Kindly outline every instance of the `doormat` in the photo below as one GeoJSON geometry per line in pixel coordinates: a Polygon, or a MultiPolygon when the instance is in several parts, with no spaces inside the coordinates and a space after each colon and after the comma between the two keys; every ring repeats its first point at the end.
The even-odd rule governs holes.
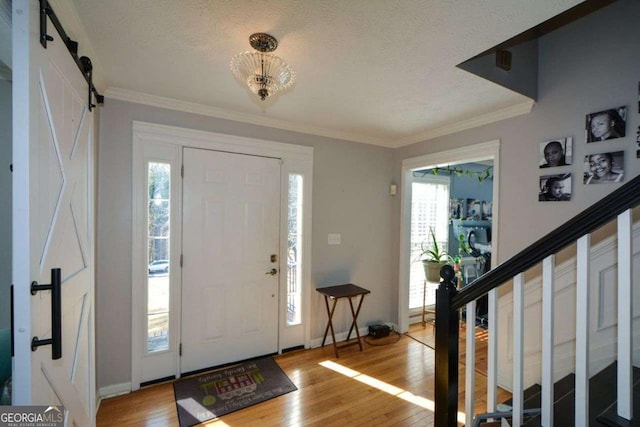
{"type": "Polygon", "coordinates": [[[174,391],[180,427],[191,426],[250,406],[298,389],[271,357],[265,357],[194,376],[174,382],[174,391]]]}

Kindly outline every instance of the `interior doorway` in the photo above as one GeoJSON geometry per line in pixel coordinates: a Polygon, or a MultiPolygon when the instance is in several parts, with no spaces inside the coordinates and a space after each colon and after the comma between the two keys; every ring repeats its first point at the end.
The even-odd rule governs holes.
{"type": "MultiPolygon", "coordinates": [[[[499,209],[499,141],[491,141],[466,147],[404,160],[402,164],[401,229],[399,308],[398,328],[402,332],[406,332],[409,328],[411,312],[410,305],[411,283],[411,270],[415,262],[415,249],[412,255],[412,207],[414,183],[419,181],[424,172],[437,168],[466,164],[492,165],[491,194],[491,222],[497,225],[499,209]]],[[[449,236],[454,235],[456,239],[448,239],[447,246],[449,253],[457,254],[460,243],[457,238],[461,230],[465,235],[466,240],[469,236],[468,230],[454,229],[454,221],[449,221],[449,236]]],[[[490,234],[492,256],[489,264],[494,263],[498,252],[498,228],[492,225],[490,234]]],[[[487,305],[487,316],[495,319],[495,301],[492,296],[487,305]]],[[[438,209],[445,212],[447,216],[452,217],[451,205],[448,201],[445,206],[438,209]]],[[[480,215],[482,215],[482,204],[480,204],[480,215]]],[[[471,197],[465,197],[465,204],[467,199],[475,199],[471,197]]],[[[474,203],[472,200],[471,209],[475,207],[474,203]]]]}

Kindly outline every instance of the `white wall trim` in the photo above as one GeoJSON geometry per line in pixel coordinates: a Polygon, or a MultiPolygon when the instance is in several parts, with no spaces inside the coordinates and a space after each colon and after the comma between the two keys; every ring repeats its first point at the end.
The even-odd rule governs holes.
{"type": "MultiPolygon", "coordinates": [[[[217,133],[143,122],[133,121],[133,134],[145,134],[145,139],[152,139],[157,142],[162,142],[173,145],[184,145],[175,139],[180,137],[189,141],[189,147],[221,150],[246,154],[262,155],[269,154],[273,151],[278,151],[280,156],[297,159],[306,158],[313,154],[313,147],[297,145],[217,133]]],[[[134,137],[134,144],[138,142],[134,137]]]]}
{"type": "Polygon", "coordinates": [[[256,125],[332,138],[381,146],[389,146],[382,139],[303,124],[296,123],[271,117],[238,112],[196,103],[142,93],[115,87],[109,87],[105,92],[105,96],[109,98],[151,106],[229,120],[256,125]]]}
{"type": "Polygon", "coordinates": [[[132,390],[130,381],[123,383],[115,384],[99,388],[98,395],[99,399],[104,399],[126,394],[130,393],[132,390]]]}
{"type": "Polygon", "coordinates": [[[496,140],[455,149],[402,160],[401,186],[400,243],[398,313],[398,328],[401,333],[408,331],[409,321],[409,312],[408,308],[409,294],[410,249],[411,197],[411,185],[413,181],[412,171],[421,168],[440,166],[451,164],[472,162],[486,160],[493,160],[494,165],[493,192],[493,201],[492,254],[492,261],[495,266],[498,259],[498,243],[499,239],[498,228],[499,221],[500,141],[496,140]]]}
{"type": "MultiPolygon", "coordinates": [[[[348,335],[347,331],[343,331],[335,334],[336,339],[336,343],[340,346],[342,341],[346,341],[347,335],[348,335]]],[[[310,348],[316,348],[321,347],[322,343],[322,338],[316,338],[310,341],[310,348]]],[[[359,327],[358,330],[362,341],[368,334],[368,326],[366,327],[359,327]]],[[[333,343],[330,333],[328,335],[325,342],[325,347],[332,347],[333,343]]],[[[352,331],[352,336],[349,338],[353,338],[355,334],[352,331]]]]}
{"type": "Polygon", "coordinates": [[[307,134],[392,148],[397,148],[491,123],[529,113],[533,109],[534,101],[530,100],[504,108],[475,116],[468,119],[395,140],[386,140],[367,135],[314,126],[255,114],[243,113],[197,103],[153,95],[112,86],[105,89],[105,96],[108,98],[150,106],[191,113],[212,117],[307,134]]]}
{"type": "MultiPolygon", "coordinates": [[[[131,385],[134,390],[139,388],[140,382],[150,380],[143,377],[142,360],[144,356],[144,322],[137,308],[145,301],[143,279],[146,275],[145,252],[145,244],[139,236],[145,233],[144,210],[137,194],[144,188],[144,171],[139,170],[146,159],[166,160],[181,157],[182,148],[189,147],[252,155],[282,158],[281,191],[284,205],[288,199],[288,179],[290,173],[302,174],[304,180],[303,227],[304,238],[301,254],[303,288],[302,293],[303,320],[301,325],[296,331],[286,325],[285,316],[280,315],[278,351],[281,351],[283,342],[289,347],[294,340],[296,345],[303,344],[307,349],[310,344],[310,313],[312,289],[311,270],[312,224],[313,148],[304,146],[235,136],[163,125],[134,121],[132,126],[133,140],[133,201],[132,205],[134,222],[132,240],[133,244],[132,287],[132,358],[131,385]]],[[[179,304],[180,286],[178,269],[171,269],[176,272],[171,278],[177,293],[174,297],[172,285],[172,300],[171,313],[179,313],[181,308],[173,305],[179,304]]],[[[281,215],[280,224],[280,242],[287,242],[287,215],[281,215]]],[[[172,334],[176,341],[172,340],[173,350],[180,341],[179,332],[180,315],[178,314],[172,334]]],[[[286,298],[286,275],[280,274],[279,281],[281,298],[286,298]]],[[[286,243],[281,246],[279,260],[286,260],[286,243]]],[[[172,231],[171,253],[179,256],[181,250],[174,250],[174,235],[172,231]]],[[[176,378],[180,375],[179,359],[176,355],[176,378]]],[[[177,236],[179,247],[182,239],[177,236]]],[[[172,206],[175,212],[181,209],[172,206]]]]}
{"type": "Polygon", "coordinates": [[[395,141],[390,147],[397,148],[415,143],[424,141],[466,130],[525,114],[531,112],[535,103],[532,99],[527,101],[494,111],[478,115],[469,119],[457,121],[456,123],[445,125],[395,141]]]}

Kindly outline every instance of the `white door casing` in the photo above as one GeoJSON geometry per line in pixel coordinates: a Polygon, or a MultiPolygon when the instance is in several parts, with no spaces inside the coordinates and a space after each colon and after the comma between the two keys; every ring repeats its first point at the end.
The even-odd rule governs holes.
{"type": "Polygon", "coordinates": [[[15,287],[15,354],[13,370],[14,404],[65,405],[67,425],[95,425],[95,376],[93,292],[94,286],[94,141],[93,115],[87,108],[88,85],[50,21],[47,26],[53,31],[54,40],[49,42],[46,49],[39,44],[39,15],[37,2],[13,2],[14,79],[13,204],[13,280],[15,287]],[[52,268],[62,268],[62,358],[52,361],[51,346],[43,346],[32,352],[30,346],[31,337],[51,338],[51,292],[42,290],[33,297],[29,291],[31,281],[49,285],[52,268]]]}
{"type": "MultiPolygon", "coordinates": [[[[132,365],[130,389],[137,390],[142,382],[173,375],[180,377],[180,358],[177,351],[173,351],[174,363],[167,363],[167,354],[158,355],[145,353],[147,326],[142,313],[146,305],[147,256],[146,251],[146,194],[144,165],[146,161],[168,162],[176,169],[182,162],[182,151],[186,147],[263,157],[278,158],[282,160],[279,189],[280,199],[280,212],[287,212],[289,175],[296,174],[303,178],[302,234],[303,238],[300,254],[302,289],[302,323],[294,325],[287,325],[287,282],[285,278],[287,246],[287,215],[279,215],[279,265],[274,267],[285,270],[273,276],[278,286],[279,305],[278,328],[278,347],[275,351],[298,346],[310,347],[310,324],[309,320],[311,291],[311,250],[313,167],[313,148],[296,145],[156,124],[133,121],[133,214],[134,222],[132,231],[133,247],[132,272],[132,365]]],[[[176,338],[175,345],[181,342],[182,321],[182,271],[179,267],[179,256],[184,242],[177,226],[172,228],[171,237],[171,281],[171,308],[173,329],[169,335],[176,338]]],[[[172,224],[182,224],[181,213],[174,203],[182,206],[182,192],[180,184],[176,190],[172,190],[172,224]]],[[[110,395],[115,388],[101,389],[101,395],[110,395]]],[[[125,388],[119,387],[117,392],[127,392],[125,388]]],[[[185,266],[190,261],[185,256],[185,266]]]]}
{"type": "Polygon", "coordinates": [[[498,250],[499,198],[499,174],[500,166],[499,161],[500,141],[496,140],[436,153],[428,154],[413,158],[409,158],[402,161],[401,203],[401,217],[399,289],[398,298],[398,324],[400,332],[407,332],[409,325],[409,312],[408,308],[409,294],[409,273],[411,261],[410,246],[411,203],[412,197],[411,191],[413,179],[412,171],[419,169],[459,163],[472,162],[493,159],[493,215],[492,242],[492,259],[494,263],[499,259],[498,250]]]}
{"type": "Polygon", "coordinates": [[[184,167],[183,190],[183,254],[184,258],[182,288],[182,348],[181,371],[188,372],[275,352],[278,348],[278,305],[280,190],[280,159],[196,149],[185,149],[183,160],[184,167]]]}

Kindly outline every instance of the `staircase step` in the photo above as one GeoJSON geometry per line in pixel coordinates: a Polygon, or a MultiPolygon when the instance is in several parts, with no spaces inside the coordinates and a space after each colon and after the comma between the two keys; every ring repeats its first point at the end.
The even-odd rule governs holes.
{"type": "MultiPolygon", "coordinates": [[[[554,424],[561,426],[569,426],[574,424],[574,415],[573,410],[567,412],[566,406],[570,404],[573,409],[575,381],[575,374],[570,374],[557,381],[554,385],[554,424]]],[[[537,415],[526,421],[525,425],[528,427],[535,427],[541,425],[541,415],[537,415]]],[[[540,399],[537,400],[538,407],[540,407],[541,403],[540,399]]]]}
{"type": "MultiPolygon", "coordinates": [[[[524,409],[532,409],[540,407],[541,395],[541,385],[535,384],[524,390],[523,395],[523,403],[524,409]]],[[[503,404],[512,407],[513,401],[511,398],[503,402],[503,404]]]]}
{"type": "MultiPolygon", "coordinates": [[[[640,426],[640,418],[636,418],[637,421],[629,422],[617,417],[616,399],[617,373],[617,363],[615,362],[591,378],[589,382],[589,395],[590,399],[589,410],[589,425],[600,425],[614,427],[640,426]]],[[[571,426],[575,424],[575,374],[570,374],[554,384],[554,425],[563,426],[571,426]]],[[[633,371],[634,381],[634,414],[640,414],[640,369],[634,367],[633,371]]],[[[525,425],[529,427],[541,426],[541,417],[538,415],[528,420],[525,425]]],[[[540,396],[533,395],[530,399],[531,404],[540,404],[540,396]]]]}
{"type": "MultiPolygon", "coordinates": [[[[596,419],[597,422],[601,425],[612,427],[621,427],[640,426],[640,369],[635,367],[633,369],[633,414],[635,414],[634,419],[630,421],[623,418],[618,417],[617,412],[617,402],[615,402],[607,408],[600,412],[596,419]]],[[[617,379],[615,371],[614,374],[614,387],[617,386],[617,379]]]]}

